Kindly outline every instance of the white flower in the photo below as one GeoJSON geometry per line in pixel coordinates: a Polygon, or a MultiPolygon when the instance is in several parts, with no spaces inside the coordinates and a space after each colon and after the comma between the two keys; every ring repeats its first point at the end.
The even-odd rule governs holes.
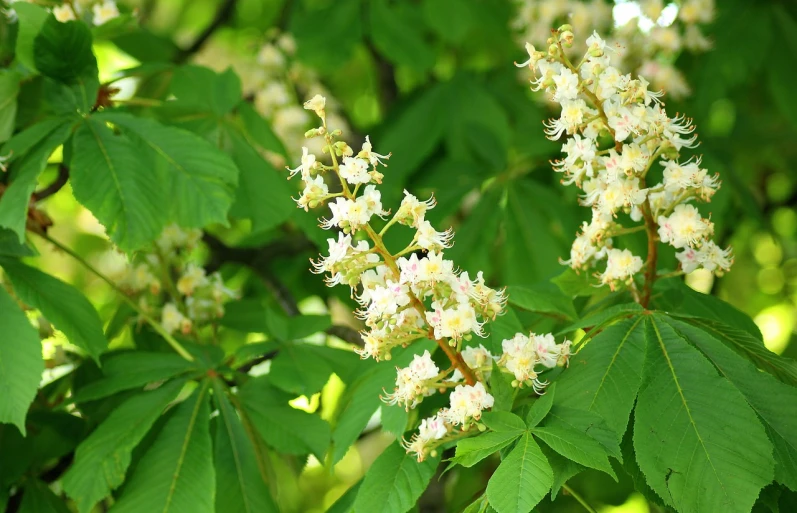
{"type": "Polygon", "coordinates": [[[94,5],[92,9],[93,11],[93,25],[99,26],[119,16],[120,13],[114,0],[105,0],[100,3],[94,5]]]}
{"type": "Polygon", "coordinates": [[[191,321],[184,316],[179,310],[175,304],[170,302],[165,304],[162,310],[161,317],[161,325],[166,332],[170,334],[179,329],[184,333],[190,333],[192,326],[191,321]]]}
{"type": "Polygon", "coordinates": [[[323,176],[318,175],[314,178],[310,178],[306,179],[304,188],[301,196],[295,200],[298,206],[306,211],[310,208],[313,208],[319,204],[328,196],[329,192],[328,187],[324,180],[323,176]]]}
{"type": "Polygon", "coordinates": [[[390,152],[386,155],[375,153],[372,149],[372,145],[370,141],[369,136],[366,135],[364,144],[363,143],[361,152],[358,155],[360,158],[367,159],[372,166],[380,165],[385,166],[387,165],[382,161],[389,159],[391,155],[390,152]]]}
{"type": "Polygon", "coordinates": [[[434,229],[429,221],[425,220],[420,222],[418,228],[416,236],[417,244],[419,247],[429,250],[439,250],[451,247],[453,237],[453,233],[450,229],[443,232],[439,232],[434,229]]]}
{"type": "Polygon", "coordinates": [[[371,177],[369,173],[368,161],[361,159],[363,158],[344,157],[342,163],[339,167],[339,175],[350,184],[354,185],[367,183],[371,181],[371,177]]]}
{"type": "Polygon", "coordinates": [[[406,409],[413,408],[419,404],[425,396],[431,395],[434,391],[432,380],[438,376],[439,370],[432,360],[428,349],[422,356],[414,355],[413,360],[408,367],[397,369],[396,385],[392,394],[388,394],[381,399],[389,404],[396,404],[400,406],[405,406],[406,409]]]}
{"type": "Polygon", "coordinates": [[[426,212],[434,207],[436,203],[433,197],[425,201],[421,201],[416,197],[405,190],[404,193],[405,195],[397,212],[396,217],[399,223],[418,228],[420,223],[424,220],[426,212]]]}
{"type": "Polygon", "coordinates": [[[311,175],[311,171],[317,167],[316,158],[314,154],[309,153],[309,149],[306,147],[302,147],[301,165],[293,169],[288,168],[290,172],[289,177],[290,178],[301,172],[302,180],[309,180],[311,175]]]}
{"type": "Polygon", "coordinates": [[[64,22],[75,20],[76,18],[75,14],[70,5],[65,3],[61,5],[53,7],[53,15],[55,16],[56,20],[63,23],[64,22]]]}
{"type": "Polygon", "coordinates": [[[632,254],[630,250],[626,249],[622,250],[618,249],[609,249],[607,252],[607,266],[605,272],[600,275],[601,283],[608,284],[614,289],[614,283],[620,281],[628,281],[637,273],[641,270],[643,263],[641,258],[632,254]]]}
{"type": "Polygon", "coordinates": [[[423,461],[428,451],[428,446],[432,443],[443,438],[448,434],[449,428],[440,412],[434,416],[424,419],[420,424],[418,433],[414,434],[410,440],[402,439],[401,444],[408,452],[416,454],[418,462],[423,461]]]}
{"type": "Polygon", "coordinates": [[[447,410],[441,411],[441,414],[446,421],[454,425],[459,425],[466,427],[472,420],[477,421],[481,418],[482,411],[493,407],[494,402],[494,398],[485,390],[484,386],[480,381],[473,385],[458,385],[450,396],[450,406],[447,410]]]}
{"type": "Polygon", "coordinates": [[[197,288],[209,284],[204,269],[192,263],[190,263],[177,282],[176,285],[177,291],[186,296],[192,295],[197,288]]]}
{"type": "Polygon", "coordinates": [[[669,244],[676,248],[694,247],[699,244],[702,240],[711,236],[713,232],[713,223],[707,220],[702,218],[699,212],[695,206],[688,204],[680,204],[675,207],[672,214],[669,217],[659,216],[658,221],[659,227],[658,231],[661,241],[669,244]]]}
{"type": "Polygon", "coordinates": [[[311,110],[315,112],[322,120],[325,116],[325,111],[326,97],[317,94],[310,99],[306,101],[303,106],[305,110],[311,110]]]}

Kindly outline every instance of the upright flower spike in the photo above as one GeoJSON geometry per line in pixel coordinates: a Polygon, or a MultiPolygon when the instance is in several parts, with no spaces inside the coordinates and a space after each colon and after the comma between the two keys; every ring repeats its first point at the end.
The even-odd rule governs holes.
{"type": "MultiPolygon", "coordinates": [[[[407,191],[395,215],[383,207],[379,185],[391,154],[376,153],[368,135],[357,155],[344,141],[336,140],[343,132],[328,125],[323,97],[317,96],[305,103],[305,108],[319,115],[322,126],[307,132],[308,139],[322,138],[329,163],[304,146],[300,166],[288,170],[291,177],[300,176],[304,183],[302,195],[295,201],[304,210],[327,204],[331,215],[321,221],[321,228],[339,232],[328,240],[328,255],[312,262],[312,272],[326,275],[325,280],[329,286],[344,284],[350,287],[359,307],[354,314],[366,325],[362,333],[363,346],[354,350],[363,358],[391,360],[391,350],[423,338],[435,341],[450,363],[448,369],[441,371],[429,351],[415,357],[408,367],[397,369],[396,384],[392,392],[383,394],[382,400],[390,404],[412,409],[433,392],[453,388],[449,407],[421,423],[420,432],[403,444],[421,460],[443,442],[472,433],[483,411],[493,407],[494,399],[484,384],[496,363],[501,371],[519,376],[516,386],[530,385],[541,394],[546,384],[536,377],[546,368],[566,365],[570,354],[568,341],[556,344],[551,334],[526,336],[528,356],[521,360],[505,353],[495,358],[483,346],[463,347],[473,336],[485,337],[484,325],[503,312],[506,302],[505,292],[488,287],[481,272],[473,279],[445,257],[444,251],[453,244],[453,231],[437,230],[426,218],[426,213],[436,205],[433,197],[423,202],[407,191]],[[402,225],[414,231],[405,247],[395,253],[386,247],[383,236],[394,225],[402,225]],[[386,222],[379,233],[371,224],[376,216],[386,222]]],[[[578,83],[577,78],[567,77],[568,88],[578,83]]]]}
{"type": "Polygon", "coordinates": [[[568,135],[562,147],[564,158],[554,162],[553,169],[563,175],[562,184],[575,186],[582,191],[581,204],[592,209],[592,223],[584,223],[572,246],[569,260],[563,262],[577,271],[605,265],[604,271],[597,273],[601,283],[612,287],[629,286],[637,299],[646,307],[652,285],[656,278],[657,243],[666,243],[681,251],[677,256],[683,273],[702,268],[720,275],[732,265],[731,250],[719,248],[712,240],[714,223],[702,216],[695,203],[710,201],[720,184],[719,178],[701,167],[701,158],[681,159],[680,150],[698,145],[691,120],[682,116],[669,117],[660,98],[662,93],[649,90],[646,78],[622,74],[612,65],[606,52],[607,44],[595,33],[587,39],[586,51],[578,64],[573,64],[564,48],[571,37],[569,26],[553,32],[547,57],[536,59],[532,89],[545,90],[553,101],[561,105],[561,116],[546,123],[546,135],[553,140],[568,135]],[[622,235],[645,230],[650,241],[646,263],[627,249],[614,248],[615,239],[622,235]],[[663,166],[662,182],[649,185],[649,173],[655,165],[663,166]],[[645,275],[641,293],[638,289],[636,279],[643,270],[645,275]],[[604,133],[613,141],[607,143],[604,133]]]}

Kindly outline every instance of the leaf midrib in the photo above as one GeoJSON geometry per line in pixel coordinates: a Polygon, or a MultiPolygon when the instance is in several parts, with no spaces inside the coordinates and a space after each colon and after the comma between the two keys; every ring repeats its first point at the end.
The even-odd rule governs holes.
{"type": "Polygon", "coordinates": [[[629,338],[643,318],[641,315],[626,333],[622,339],[609,364],[606,369],[596,390],[592,400],[588,408],[591,411],[607,377],[615,362],[620,352],[629,338]]]}
{"type": "MultiPolygon", "coordinates": [[[[725,487],[725,484],[720,477],[707,449],[704,441],[698,429],[691,412],[676,373],[668,352],[665,346],[657,325],[654,318],[651,315],[650,322],[656,334],[656,337],[667,363],[668,368],[671,374],[682,403],[694,431],[718,483],[722,489],[725,496],[730,497],[725,487]]],[[[692,459],[690,456],[690,467],[692,459]]]]}

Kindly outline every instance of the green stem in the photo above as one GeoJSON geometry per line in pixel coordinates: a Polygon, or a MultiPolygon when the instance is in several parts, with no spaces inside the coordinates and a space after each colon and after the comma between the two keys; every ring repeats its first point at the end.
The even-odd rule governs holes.
{"type": "Polygon", "coordinates": [[[154,319],[141,309],[142,308],[131,299],[109,278],[103,274],[70,248],[58,241],[54,239],[45,233],[33,232],[41,237],[72,257],[82,265],[89,271],[104,281],[121,296],[124,301],[145,321],[160,335],[164,338],[169,345],[181,356],[189,361],[194,361],[193,356],[187,352],[185,348],[154,319]]]}
{"type": "Polygon", "coordinates": [[[597,513],[595,509],[590,506],[584,499],[569,486],[566,483],[562,485],[562,488],[570,494],[574,498],[590,513],[597,513]]]}

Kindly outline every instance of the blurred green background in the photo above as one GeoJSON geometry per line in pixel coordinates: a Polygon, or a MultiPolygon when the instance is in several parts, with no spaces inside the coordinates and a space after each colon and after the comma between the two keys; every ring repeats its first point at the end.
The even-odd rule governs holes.
{"type": "MultiPolygon", "coordinates": [[[[562,145],[544,139],[541,122],[553,113],[543,99],[529,91],[526,79],[511,63],[526,60],[518,21],[535,1],[487,0],[305,0],[143,0],[118,2],[127,25],[95,43],[102,80],[113,80],[121,70],[170,63],[195,63],[221,72],[231,67],[241,79],[244,96],[270,121],[294,161],[269,154],[276,170],[299,159],[304,133],[314,122],[299,104],[317,91],[328,96],[332,125],[342,127],[350,144],[357,149],[367,133],[380,153],[393,152],[382,189],[384,205],[395,208],[405,187],[420,197],[434,193],[440,205],[429,216],[436,227],[453,226],[457,233],[450,257],[467,271],[483,270],[491,283],[504,285],[536,283],[560,274],[577,227],[590,213],[577,205],[574,190],[562,187],[550,165],[562,145]]],[[[797,148],[797,4],[792,1],[723,0],[717,3],[714,21],[700,27],[713,46],[705,52],[656,52],[655,59],[680,70],[692,91],[681,98],[666,98],[668,113],[681,112],[695,120],[702,145],[693,151],[710,171],[719,172],[724,184],[708,209],[717,231],[717,244],[734,246],[735,262],[731,273],[719,279],[697,271],[685,279],[692,288],[719,296],[753,317],[771,351],[797,358],[797,148]]],[[[336,323],[356,326],[347,289],[325,289],[319,277],[309,274],[307,259],[315,255],[327,235],[314,225],[313,216],[291,208],[287,195],[297,184],[259,190],[272,209],[268,218],[237,222],[229,229],[211,228],[212,234],[230,244],[265,252],[255,275],[225,254],[205,250],[196,257],[220,267],[229,285],[241,291],[244,300],[261,300],[279,311],[288,297],[304,313],[331,313],[336,323]]],[[[380,431],[378,418],[332,472],[311,460],[297,480],[287,471],[281,484],[292,511],[322,512],[334,503],[363,473],[393,437],[380,431]]],[[[109,272],[118,265],[100,225],[65,190],[46,201],[45,210],[55,222],[51,233],[109,272]]],[[[587,471],[571,482],[602,513],[649,511],[627,478],[616,485],[604,475],[587,471]]],[[[434,481],[419,505],[421,511],[460,511],[484,477],[463,469],[452,479],[434,481]]],[[[113,292],[61,254],[46,252],[40,265],[86,291],[106,319],[117,305],[113,292]]],[[[146,110],[147,100],[164,97],[161,74],[117,81],[117,101],[146,110]]],[[[638,2],[601,3],[612,18],[579,19],[581,26],[610,31],[642,12],[638,2]]],[[[295,400],[295,407],[332,412],[343,385],[334,375],[320,396],[295,400]]],[[[186,116],[183,126],[223,145],[221,132],[209,121],[186,116]]],[[[648,23],[677,24],[679,4],[663,4],[669,14],[648,23]]],[[[580,511],[580,506],[570,497],[557,502],[556,511],[580,511]]],[[[57,363],[58,337],[54,337],[47,356],[57,363]]],[[[675,268],[674,256],[667,254],[662,265],[675,268]]],[[[41,179],[49,184],[57,170],[51,169],[41,179]]],[[[229,333],[229,345],[242,343],[229,333]]],[[[124,346],[128,333],[113,343],[124,346]]]]}

